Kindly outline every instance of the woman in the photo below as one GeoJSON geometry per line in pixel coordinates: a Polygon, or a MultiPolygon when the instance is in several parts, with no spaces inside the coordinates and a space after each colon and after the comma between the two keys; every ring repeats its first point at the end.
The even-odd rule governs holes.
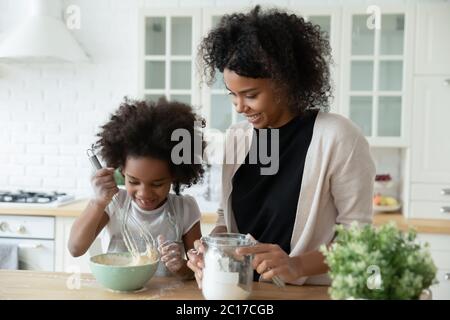
{"type": "MultiPolygon", "coordinates": [[[[251,248],[240,249],[239,254],[255,254],[253,268],[262,278],[267,280],[277,276],[288,283],[297,284],[328,284],[327,267],[319,246],[333,242],[335,224],[371,223],[373,182],[375,171],[368,144],[361,131],[346,118],[325,112],[331,93],[329,74],[330,48],[318,27],[295,15],[275,10],[264,12],[258,6],[247,14],[234,14],[224,16],[217,27],[204,38],[200,47],[200,55],[209,84],[213,81],[216,70],[223,72],[225,83],[237,112],[247,117],[248,121],[235,125],[231,129],[242,129],[252,148],[237,145],[243,156],[238,154],[238,164],[224,164],[222,178],[222,204],[218,211],[219,217],[213,232],[231,232],[250,233],[259,243],[251,248]],[[255,164],[249,161],[249,151],[263,144],[269,144],[262,133],[266,128],[269,136],[278,136],[279,166],[276,174],[262,175],[260,169],[266,165],[261,161],[255,164]]],[[[197,283],[201,286],[203,262],[201,254],[204,248],[197,242],[196,247],[200,252],[189,252],[188,266],[195,272],[197,283]]],[[[226,152],[233,149],[227,144],[226,152]]],[[[239,139],[243,145],[246,139],[239,139]]]]}

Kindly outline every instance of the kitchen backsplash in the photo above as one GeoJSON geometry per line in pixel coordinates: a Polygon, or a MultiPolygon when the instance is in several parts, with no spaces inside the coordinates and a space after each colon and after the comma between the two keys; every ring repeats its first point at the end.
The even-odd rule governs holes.
{"type": "MultiPolygon", "coordinates": [[[[95,139],[95,134],[99,127],[118,106],[124,96],[136,97],[138,85],[137,58],[137,13],[139,7],[209,7],[253,5],[257,3],[274,3],[273,1],[227,0],[208,1],[154,0],[145,1],[133,0],[82,0],[78,1],[64,1],[65,6],[73,4],[81,7],[81,28],[74,31],[74,35],[92,59],[92,63],[78,64],[12,64],[0,63],[0,189],[31,189],[39,191],[47,191],[58,190],[82,196],[90,193],[89,179],[90,167],[85,154],[86,150],[95,139]]],[[[10,0],[0,0],[0,39],[8,29],[20,21],[21,15],[27,12],[26,1],[10,0]]],[[[277,6],[283,6],[328,4],[332,1],[295,1],[276,1],[277,6]]],[[[335,1],[335,5],[341,4],[345,1],[335,1]]],[[[362,3],[367,1],[354,1],[362,3]]]]}

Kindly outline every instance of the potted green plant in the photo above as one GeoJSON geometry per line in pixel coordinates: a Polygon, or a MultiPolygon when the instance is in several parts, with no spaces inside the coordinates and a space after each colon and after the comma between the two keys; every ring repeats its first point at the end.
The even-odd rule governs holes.
{"type": "Polygon", "coordinates": [[[423,292],[435,283],[436,267],[429,253],[428,244],[419,244],[416,240],[416,233],[413,229],[403,233],[392,223],[376,228],[370,225],[360,226],[355,223],[346,229],[341,225],[336,227],[337,236],[334,242],[328,247],[322,245],[321,250],[329,267],[329,275],[332,281],[329,293],[333,299],[419,299],[423,292]]]}

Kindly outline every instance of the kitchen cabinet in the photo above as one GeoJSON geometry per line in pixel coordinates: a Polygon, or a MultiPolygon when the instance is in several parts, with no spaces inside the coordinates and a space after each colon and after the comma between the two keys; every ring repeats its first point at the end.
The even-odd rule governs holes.
{"type": "Polygon", "coordinates": [[[417,182],[438,183],[443,184],[447,183],[450,189],[450,144],[448,140],[450,137],[450,74],[443,76],[417,76],[415,79],[415,90],[413,112],[413,130],[412,134],[413,138],[412,148],[412,181],[417,182]]]}
{"type": "MultiPolygon", "coordinates": [[[[55,218],[48,216],[35,216],[8,214],[0,214],[0,243],[17,246],[18,250],[18,267],[22,270],[34,270],[53,271],[55,266],[54,264],[55,242],[55,218]]],[[[7,208],[5,211],[10,212],[7,208]]]]}
{"type": "Polygon", "coordinates": [[[409,133],[409,94],[411,90],[411,70],[412,66],[411,43],[414,17],[412,8],[406,6],[395,8],[383,7],[382,11],[367,12],[367,8],[346,8],[343,15],[342,48],[342,65],[341,80],[343,84],[341,104],[341,112],[359,126],[371,145],[379,147],[404,147],[408,145],[409,133]],[[379,18],[380,25],[375,25],[379,18]]]}
{"type": "Polygon", "coordinates": [[[412,121],[411,166],[411,175],[410,218],[425,218],[450,219],[450,145],[446,140],[450,135],[450,127],[448,123],[450,116],[450,74],[446,76],[416,76],[415,83],[413,113],[412,121]]]}
{"type": "Polygon", "coordinates": [[[198,105],[199,101],[198,92],[195,88],[195,61],[200,25],[200,19],[199,10],[190,10],[186,9],[178,10],[169,10],[146,9],[140,12],[139,23],[139,71],[140,95],[150,100],[158,100],[162,95],[170,100],[174,100],[189,104],[198,105]]]}
{"type": "Polygon", "coordinates": [[[56,225],[55,248],[55,271],[60,272],[79,273],[77,272],[86,273],[90,273],[89,260],[91,256],[102,253],[100,242],[99,240],[95,240],[88,251],[83,256],[75,258],[71,256],[67,246],[71,228],[76,218],[74,217],[56,217],[56,225]]]}
{"type": "Polygon", "coordinates": [[[450,219],[450,145],[447,140],[450,136],[450,127],[448,123],[450,116],[450,74],[446,76],[416,76],[415,81],[415,90],[413,110],[413,126],[411,152],[412,156],[411,183],[411,217],[418,218],[431,218],[450,219]]]}
{"type": "Polygon", "coordinates": [[[446,139],[450,136],[450,127],[448,123],[450,115],[450,73],[448,76],[419,76],[415,77],[414,103],[413,107],[411,157],[412,158],[411,175],[410,217],[418,218],[450,219],[450,144],[446,143],[446,139]],[[445,143],[437,143],[443,139],[445,143]]]}
{"type": "Polygon", "coordinates": [[[446,3],[422,4],[418,4],[417,9],[416,42],[416,51],[415,74],[450,75],[450,12],[450,3],[446,3]]]}
{"type": "Polygon", "coordinates": [[[450,127],[448,122],[450,118],[450,45],[448,40],[450,29],[450,3],[442,4],[417,4],[416,49],[414,85],[414,97],[412,105],[411,164],[410,174],[411,178],[410,208],[409,217],[416,218],[427,218],[450,219],[450,145],[447,141],[450,137],[450,127]]]}
{"type": "Polygon", "coordinates": [[[431,288],[433,296],[433,299],[446,300],[450,300],[450,280],[446,278],[450,273],[450,235],[436,234],[418,234],[418,240],[423,243],[426,242],[430,245],[430,252],[433,260],[438,270],[436,279],[439,283],[432,286],[431,288]]]}

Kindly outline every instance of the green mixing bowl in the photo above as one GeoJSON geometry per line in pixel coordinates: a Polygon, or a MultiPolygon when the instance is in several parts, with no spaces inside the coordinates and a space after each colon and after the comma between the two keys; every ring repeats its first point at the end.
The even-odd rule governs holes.
{"type": "Polygon", "coordinates": [[[143,288],[156,272],[159,260],[152,264],[147,264],[135,266],[130,266],[128,265],[131,260],[131,256],[130,253],[107,253],[94,256],[90,258],[90,268],[97,281],[106,288],[116,291],[135,291],[143,288]]]}

